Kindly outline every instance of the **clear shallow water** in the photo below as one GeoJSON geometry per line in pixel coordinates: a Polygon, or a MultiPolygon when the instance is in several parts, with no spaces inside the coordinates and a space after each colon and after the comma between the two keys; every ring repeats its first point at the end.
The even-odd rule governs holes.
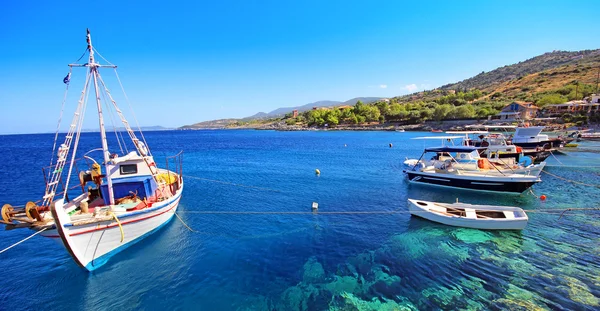
{"type": "MultiPolygon", "coordinates": [[[[191,309],[214,310],[383,310],[468,309],[472,310],[509,309],[558,309],[589,310],[600,309],[600,215],[596,212],[566,214],[559,222],[558,215],[532,212],[528,227],[521,232],[491,232],[447,227],[412,217],[405,213],[407,197],[451,202],[457,199],[471,203],[517,205],[529,210],[598,207],[600,189],[567,183],[550,175],[542,175],[543,182],[533,187],[535,195],[547,194],[549,200],[542,202],[530,194],[512,195],[482,193],[407,184],[401,171],[404,158],[419,157],[425,142],[407,139],[424,133],[362,132],[178,131],[145,133],[159,164],[168,155],[184,150],[185,191],[179,207],[181,217],[199,233],[191,233],[175,218],[160,231],[112,258],[104,267],[90,274],[77,267],[64,249],[48,239],[36,237],[0,255],[0,309],[191,309]],[[400,211],[394,214],[274,215],[185,214],[194,211],[310,211],[312,201],[319,202],[320,211],[400,211]],[[190,178],[197,177],[260,188],[251,188],[190,178]],[[321,169],[321,177],[314,174],[315,168],[321,169]]],[[[0,203],[20,204],[37,199],[43,194],[43,177],[39,168],[49,163],[53,135],[1,135],[0,203]]],[[[576,166],[600,166],[600,144],[580,143],[581,148],[548,160],[548,172],[570,179],[600,185],[600,168],[576,166]]],[[[28,230],[0,231],[0,249],[32,234],[28,230]]],[[[99,141],[95,134],[84,134],[82,150],[93,149],[99,141]]]]}

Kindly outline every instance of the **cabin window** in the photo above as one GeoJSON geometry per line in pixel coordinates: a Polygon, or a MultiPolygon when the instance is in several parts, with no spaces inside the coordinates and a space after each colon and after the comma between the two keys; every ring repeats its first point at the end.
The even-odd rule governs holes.
{"type": "Polygon", "coordinates": [[[121,165],[120,168],[120,174],[122,175],[135,174],[138,172],[137,165],[138,164],[128,164],[126,165],[121,165]]]}

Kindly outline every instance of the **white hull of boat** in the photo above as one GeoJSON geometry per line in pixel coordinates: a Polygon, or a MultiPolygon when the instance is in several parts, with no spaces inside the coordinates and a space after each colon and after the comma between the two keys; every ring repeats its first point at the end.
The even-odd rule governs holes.
{"type": "Polygon", "coordinates": [[[445,204],[420,200],[408,199],[409,210],[411,214],[434,222],[452,226],[478,229],[497,230],[520,230],[524,229],[528,222],[528,218],[525,212],[521,209],[517,207],[480,205],[474,205],[461,203],[445,204]],[[476,211],[495,212],[500,212],[504,214],[506,218],[477,218],[476,211]],[[458,210],[456,209],[464,210],[467,216],[459,216],[448,213],[449,210],[458,210]]]}
{"type": "Polygon", "coordinates": [[[159,229],[170,221],[176,211],[183,188],[183,184],[174,196],[164,201],[155,203],[152,207],[118,216],[121,225],[114,220],[75,226],[70,223],[70,219],[63,207],[63,199],[56,201],[53,215],[56,221],[56,232],[58,236],[45,235],[51,237],[59,237],[65,247],[77,264],[89,271],[93,271],[106,263],[109,258],[159,229]]]}

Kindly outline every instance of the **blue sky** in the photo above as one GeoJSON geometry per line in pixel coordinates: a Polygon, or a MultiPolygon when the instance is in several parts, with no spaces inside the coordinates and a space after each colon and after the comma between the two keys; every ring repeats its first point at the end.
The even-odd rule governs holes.
{"type": "MultiPolygon", "coordinates": [[[[0,17],[0,133],[52,132],[56,127],[64,91],[62,79],[68,72],[67,64],[75,61],[85,51],[85,29],[90,27],[95,48],[111,62],[119,66],[119,74],[141,124],[174,127],[212,119],[248,116],[260,111],[268,112],[280,107],[301,105],[321,100],[345,100],[360,96],[390,97],[436,87],[554,50],[598,49],[598,21],[599,1],[283,1],[226,1],[109,1],[93,2],[87,8],[84,2],[13,1],[2,3],[0,17]]],[[[71,118],[85,73],[80,69],[74,71],[65,113],[67,121],[71,118]]],[[[120,105],[129,110],[111,70],[101,72],[120,105]]],[[[98,128],[90,105],[85,125],[89,128],[98,128]]]]}

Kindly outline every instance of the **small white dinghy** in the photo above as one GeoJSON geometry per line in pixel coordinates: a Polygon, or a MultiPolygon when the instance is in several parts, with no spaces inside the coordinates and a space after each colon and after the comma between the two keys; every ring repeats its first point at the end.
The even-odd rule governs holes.
{"type": "Polygon", "coordinates": [[[411,214],[432,221],[452,226],[480,229],[497,230],[520,230],[524,229],[528,221],[528,217],[523,209],[517,207],[485,205],[475,205],[460,203],[447,204],[420,200],[408,199],[409,210],[411,214]]]}

